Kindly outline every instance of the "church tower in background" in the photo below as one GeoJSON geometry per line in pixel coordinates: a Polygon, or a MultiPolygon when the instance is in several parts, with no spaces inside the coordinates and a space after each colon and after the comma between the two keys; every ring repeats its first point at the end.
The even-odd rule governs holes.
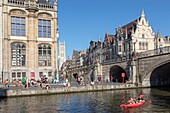
{"type": "Polygon", "coordinates": [[[59,45],[59,56],[60,54],[59,59],[59,71],[61,68],[63,63],[66,62],[66,53],[65,46],[65,42],[60,42],[59,45]]]}

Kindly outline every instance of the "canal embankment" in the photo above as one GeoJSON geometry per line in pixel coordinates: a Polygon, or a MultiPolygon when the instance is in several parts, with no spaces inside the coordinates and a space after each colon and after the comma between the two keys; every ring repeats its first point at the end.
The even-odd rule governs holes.
{"type": "Polygon", "coordinates": [[[136,88],[140,88],[140,86],[137,86],[133,84],[96,84],[98,85],[90,86],[78,86],[64,87],[61,85],[56,87],[54,84],[49,90],[48,90],[37,87],[38,88],[30,88],[26,89],[22,88],[7,88],[1,87],[0,90],[0,97],[13,97],[30,96],[41,95],[58,94],[75,93],[88,92],[99,91],[114,90],[129,89],[136,88]]]}

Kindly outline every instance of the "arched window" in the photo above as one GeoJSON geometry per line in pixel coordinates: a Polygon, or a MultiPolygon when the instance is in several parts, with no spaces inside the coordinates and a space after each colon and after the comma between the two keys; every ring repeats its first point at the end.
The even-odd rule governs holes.
{"type": "Polygon", "coordinates": [[[142,22],[142,25],[144,25],[144,19],[142,22]]]}
{"type": "Polygon", "coordinates": [[[142,38],[145,38],[145,36],[146,35],[142,34],[142,38]]]}
{"type": "Polygon", "coordinates": [[[11,58],[12,64],[12,66],[25,66],[26,58],[26,46],[22,43],[12,43],[11,46],[11,56],[12,60],[11,58]]]}
{"type": "Polygon", "coordinates": [[[139,49],[140,51],[142,47],[141,46],[141,42],[139,42],[139,49]]]}
{"type": "Polygon", "coordinates": [[[39,54],[38,58],[39,66],[51,66],[51,47],[50,46],[45,44],[42,44],[38,46],[38,56],[39,54]]]}

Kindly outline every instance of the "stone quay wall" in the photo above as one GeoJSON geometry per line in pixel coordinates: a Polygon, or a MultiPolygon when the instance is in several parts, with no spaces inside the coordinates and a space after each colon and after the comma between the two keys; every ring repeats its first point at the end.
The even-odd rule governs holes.
{"type": "Polygon", "coordinates": [[[42,95],[57,94],[74,93],[89,92],[98,91],[115,90],[127,89],[140,88],[140,86],[138,86],[138,87],[133,84],[121,84],[117,85],[99,85],[87,87],[88,86],[72,86],[68,88],[66,87],[55,88],[51,88],[47,91],[46,89],[20,89],[16,90],[4,89],[0,89],[0,97],[13,97],[30,96],[42,95]]]}

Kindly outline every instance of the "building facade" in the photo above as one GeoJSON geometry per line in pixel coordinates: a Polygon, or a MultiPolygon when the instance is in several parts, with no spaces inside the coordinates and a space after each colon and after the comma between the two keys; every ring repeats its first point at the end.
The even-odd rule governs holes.
{"type": "Polygon", "coordinates": [[[2,10],[2,2],[3,4],[2,0],[0,2],[0,81],[2,81],[2,72],[3,68],[2,64],[3,66],[2,61],[2,55],[3,51],[2,53],[2,48],[3,44],[2,46],[3,42],[2,44],[3,38],[3,23],[2,25],[3,21],[2,10]]]}
{"type": "MultiPolygon", "coordinates": [[[[102,79],[105,80],[104,70],[107,70],[102,67],[103,64],[107,64],[107,63],[120,61],[124,60],[128,60],[131,61],[131,59],[137,57],[138,53],[145,52],[145,51],[154,50],[159,53],[161,52],[161,47],[170,46],[170,39],[167,35],[164,39],[159,31],[157,32],[159,33],[155,34],[152,28],[149,24],[145,16],[144,10],[143,9],[141,16],[133,21],[123,26],[116,28],[116,33],[114,34],[110,34],[106,33],[103,41],[100,40],[96,41],[91,41],[86,53],[86,65],[97,66],[92,70],[96,73],[93,74],[93,79],[96,81],[99,76],[102,76],[102,79]]],[[[131,73],[131,70],[129,66],[126,71],[126,72],[131,73]]],[[[113,74],[114,73],[110,72],[110,81],[113,77],[113,74]]]]}
{"type": "Polygon", "coordinates": [[[2,33],[1,40],[3,44],[1,51],[3,57],[1,61],[2,63],[2,67],[1,71],[2,75],[0,77],[2,81],[8,79],[11,81],[15,79],[20,79],[23,77],[27,77],[30,79],[38,79],[42,76],[46,76],[50,79],[54,78],[58,71],[58,28],[57,5],[57,1],[54,0],[54,4],[50,4],[49,1],[43,0],[4,0],[0,2],[2,4],[3,4],[1,13],[2,11],[2,33]]]}

